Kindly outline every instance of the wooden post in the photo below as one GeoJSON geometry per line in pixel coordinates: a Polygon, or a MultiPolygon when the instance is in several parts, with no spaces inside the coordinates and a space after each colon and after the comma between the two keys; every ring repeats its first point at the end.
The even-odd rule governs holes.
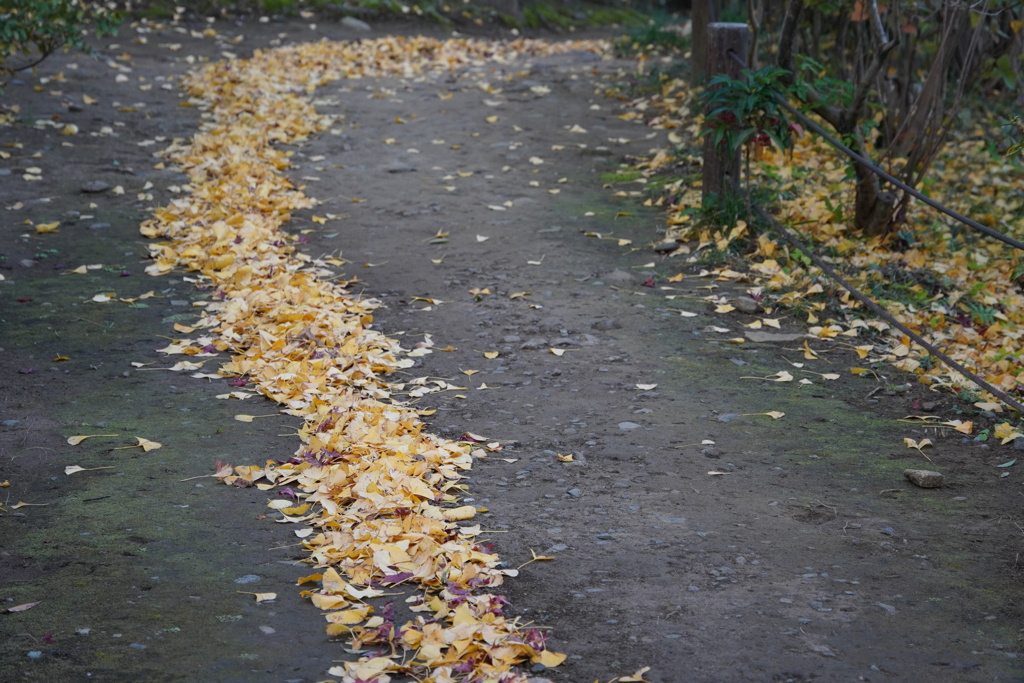
{"type": "MultiPolygon", "coordinates": [[[[708,28],[708,74],[709,78],[723,73],[734,79],[740,78],[742,69],[730,53],[734,54],[744,63],[746,62],[749,37],[749,30],[747,24],[737,23],[711,23],[708,28]]],[[[729,179],[738,186],[740,182],[740,151],[731,154],[724,144],[715,147],[712,143],[710,135],[704,138],[703,161],[702,200],[705,204],[710,195],[728,195],[732,190],[729,179]]]]}

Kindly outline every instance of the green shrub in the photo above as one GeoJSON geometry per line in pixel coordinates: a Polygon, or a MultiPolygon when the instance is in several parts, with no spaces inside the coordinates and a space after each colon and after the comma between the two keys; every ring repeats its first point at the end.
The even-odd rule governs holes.
{"type": "Polygon", "coordinates": [[[78,0],[4,0],[0,5],[0,76],[33,67],[55,51],[65,47],[87,50],[85,24],[93,24],[97,35],[107,35],[115,33],[120,17],[103,3],[78,0]]]}

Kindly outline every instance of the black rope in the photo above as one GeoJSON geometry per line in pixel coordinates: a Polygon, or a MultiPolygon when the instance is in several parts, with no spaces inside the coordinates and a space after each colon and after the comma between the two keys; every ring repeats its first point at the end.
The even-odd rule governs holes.
{"type": "MultiPolygon", "coordinates": [[[[1024,250],[1024,242],[997,231],[957,212],[921,193],[909,185],[875,165],[871,160],[854,151],[830,134],[818,124],[794,107],[779,93],[775,91],[774,96],[781,105],[812,130],[832,145],[880,177],[928,205],[966,225],[1018,249],[1024,250]]],[[[743,68],[747,68],[744,62],[734,51],[730,50],[728,55],[743,68]]]]}
{"type": "MultiPolygon", "coordinates": [[[[1024,405],[1011,397],[1003,391],[969,370],[895,318],[889,312],[851,284],[798,238],[794,232],[784,226],[759,205],[750,201],[748,193],[747,198],[760,217],[771,225],[788,243],[806,255],[814,265],[848,291],[855,298],[935,357],[1014,409],[1024,415],[1024,405]]],[[[1024,243],[1001,233],[944,206],[919,192],[878,167],[868,159],[857,153],[832,136],[819,125],[787,102],[777,91],[774,95],[780,104],[828,142],[881,177],[932,207],[967,225],[1024,251],[1024,243]]],[[[729,55],[745,69],[746,66],[736,53],[730,50],[729,55]]],[[[735,181],[730,180],[734,191],[738,191],[735,181]]]]}
{"type": "Polygon", "coordinates": [[[759,216],[773,226],[784,239],[807,256],[819,268],[827,275],[837,282],[859,301],[951,368],[957,371],[1020,413],[1024,414],[1024,405],[948,356],[938,348],[913,331],[847,281],[814,252],[807,248],[791,230],[785,227],[756,203],[750,203],[759,216]]]}

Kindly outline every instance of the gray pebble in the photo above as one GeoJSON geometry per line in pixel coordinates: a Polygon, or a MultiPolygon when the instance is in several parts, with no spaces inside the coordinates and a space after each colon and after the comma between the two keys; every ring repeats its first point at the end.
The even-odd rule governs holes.
{"type": "Polygon", "coordinates": [[[741,296],[733,299],[731,303],[739,312],[750,314],[756,313],[760,310],[760,306],[757,301],[749,297],[741,296]]]}
{"type": "Polygon", "coordinates": [[[610,273],[603,277],[604,280],[612,283],[623,284],[629,284],[635,281],[633,274],[621,269],[615,269],[610,273]]]}
{"type": "Polygon", "coordinates": [[[82,193],[100,193],[110,189],[110,185],[104,181],[100,180],[90,180],[82,184],[81,189],[82,193]]]}
{"type": "Polygon", "coordinates": [[[619,430],[625,430],[623,431],[636,429],[642,426],[638,424],[630,421],[619,422],[618,426],[619,430]]]}
{"type": "Polygon", "coordinates": [[[1,424],[5,427],[13,427],[18,425],[22,421],[15,419],[4,420],[1,424]]]}
{"type": "Polygon", "coordinates": [[[340,22],[343,26],[360,31],[369,31],[373,29],[369,24],[357,18],[349,16],[345,16],[340,22]]]}
{"type": "Polygon", "coordinates": [[[944,477],[941,473],[933,471],[916,469],[905,469],[903,475],[912,483],[922,488],[937,488],[943,485],[944,477]]]}

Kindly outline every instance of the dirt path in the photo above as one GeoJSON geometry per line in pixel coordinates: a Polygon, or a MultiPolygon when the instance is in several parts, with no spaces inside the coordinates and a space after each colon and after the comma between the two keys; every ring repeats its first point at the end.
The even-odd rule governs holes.
{"type": "MultiPolygon", "coordinates": [[[[848,377],[855,354],[813,342],[823,357],[804,368],[843,377],[807,385],[758,381],[803,360],[799,342],[730,344],[757,315],[715,314],[708,293],[730,297],[743,291],[645,248],[657,239],[658,215],[627,194],[639,184],[602,188],[623,157],[663,144],[663,134],[620,119],[622,103],[601,94],[619,64],[582,51],[440,77],[341,81],[316,92],[319,112],[345,116],[336,128],[295,149],[291,176],[323,204],[295,215],[288,229],[308,236],[304,252],[343,256],[345,273],[386,304],[375,324],[410,348],[429,336],[433,349],[408,375],[440,377],[465,389],[425,395],[435,433],[454,438],[468,431],[503,442],[505,449],[474,465],[467,502],[490,509],[481,520],[497,550],[512,567],[544,554],[504,587],[516,615],[551,628],[551,647],[570,655],[563,667],[536,673],[553,681],[604,681],[648,667],[648,681],[1021,681],[1021,488],[1013,468],[996,469],[1016,455],[1012,447],[929,433],[896,421],[924,399],[949,418],[957,406],[946,397],[909,388],[893,373],[880,380],[848,377]],[[902,443],[907,436],[936,442],[929,454],[947,478],[941,489],[915,489],[901,471],[929,464],[902,443]]],[[[1,175],[0,347],[0,494],[0,608],[43,601],[29,610],[0,615],[0,679],[313,681],[347,654],[323,634],[323,621],[292,584],[309,571],[288,525],[272,525],[262,491],[227,489],[206,478],[217,459],[254,463],[290,457],[297,445],[285,419],[237,423],[238,403],[218,400],[227,383],[132,367],[131,361],[170,366],[159,353],[174,323],[195,320],[189,303],[204,297],[180,273],[157,279],[143,276],[145,245],[137,230],[147,208],[170,201],[181,174],[153,168],[152,151],[197,129],[198,111],[183,107],[169,77],[184,73],[184,56],[245,55],[260,44],[361,36],[339,26],[256,25],[216,27],[225,38],[246,34],[238,45],[176,32],[122,33],[120,46],[106,51],[130,73],[74,55],[47,62],[37,78],[9,86],[5,101],[20,104],[20,123],[0,129],[1,175]],[[112,450],[138,436],[163,443],[160,451],[112,450]],[[124,187],[124,194],[79,192],[88,179],[124,187]],[[151,290],[157,295],[126,304],[88,301],[100,292],[131,300],[151,290]],[[68,435],[119,434],[69,447],[68,435]],[[62,221],[56,234],[36,234],[31,224],[62,221]],[[276,601],[258,604],[241,591],[278,593],[276,601]],[[65,476],[65,466],[115,467],[65,476]],[[84,264],[103,264],[85,274],[64,274],[84,264]],[[65,122],[79,126],[77,136],[59,135],[65,122]]],[[[783,332],[800,332],[800,322],[781,313],[783,332]]],[[[245,412],[273,413],[269,402],[245,412]]]]}

